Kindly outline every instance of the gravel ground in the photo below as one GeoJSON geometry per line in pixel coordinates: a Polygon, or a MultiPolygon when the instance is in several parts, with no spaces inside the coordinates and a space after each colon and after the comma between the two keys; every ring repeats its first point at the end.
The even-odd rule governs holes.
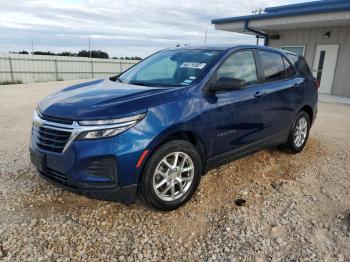
{"type": "Polygon", "coordinates": [[[261,152],[211,171],[203,178],[198,192],[188,204],[178,210],[167,213],[158,212],[148,209],[138,202],[128,207],[118,203],[93,200],[66,192],[51,185],[39,178],[29,161],[28,146],[32,113],[38,101],[48,94],[66,86],[68,81],[0,87],[0,190],[0,260],[7,261],[50,261],[86,260],[93,261],[150,261],[157,260],[192,261],[196,260],[251,261],[350,261],[350,106],[331,104],[320,104],[318,117],[312,130],[310,139],[304,151],[297,155],[289,155],[274,149],[261,152]],[[234,201],[240,197],[247,201],[245,206],[238,207],[234,201]]]}

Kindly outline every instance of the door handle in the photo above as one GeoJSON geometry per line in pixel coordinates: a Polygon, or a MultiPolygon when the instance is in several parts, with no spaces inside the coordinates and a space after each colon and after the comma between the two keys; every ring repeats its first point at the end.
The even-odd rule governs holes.
{"type": "Polygon", "coordinates": [[[266,92],[259,92],[259,91],[255,93],[254,96],[254,97],[259,98],[260,98],[266,95],[266,92]]]}

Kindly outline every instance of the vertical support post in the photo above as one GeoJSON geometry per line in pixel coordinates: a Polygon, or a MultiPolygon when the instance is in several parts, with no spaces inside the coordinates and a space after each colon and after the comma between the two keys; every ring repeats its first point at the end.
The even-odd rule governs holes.
{"type": "Polygon", "coordinates": [[[90,60],[91,68],[91,78],[94,78],[94,65],[92,61],[93,60],[90,60]]]}
{"type": "Polygon", "coordinates": [[[119,74],[120,73],[122,72],[122,62],[121,61],[119,62],[120,68],[119,74]]]}
{"type": "Polygon", "coordinates": [[[58,70],[57,59],[54,60],[55,64],[55,69],[56,81],[59,81],[58,74],[58,70]]]}
{"type": "Polygon", "coordinates": [[[10,56],[9,59],[9,64],[10,68],[11,80],[13,84],[14,82],[14,75],[12,61],[10,56]]]}
{"type": "Polygon", "coordinates": [[[255,34],[259,37],[264,38],[264,45],[267,46],[269,45],[269,35],[260,31],[257,30],[249,27],[249,20],[245,20],[244,25],[245,32],[246,31],[253,32],[255,34]]]}
{"type": "Polygon", "coordinates": [[[269,37],[267,34],[264,38],[264,46],[269,46],[269,37]]]}
{"type": "Polygon", "coordinates": [[[93,79],[94,77],[94,73],[93,62],[91,59],[90,63],[91,61],[91,73],[93,79]]]}

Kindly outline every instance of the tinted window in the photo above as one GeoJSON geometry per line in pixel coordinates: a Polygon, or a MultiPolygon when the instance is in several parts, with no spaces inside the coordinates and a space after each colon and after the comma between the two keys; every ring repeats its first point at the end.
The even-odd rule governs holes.
{"type": "Polygon", "coordinates": [[[262,63],[263,71],[265,78],[265,82],[271,82],[280,80],[285,79],[286,76],[285,71],[284,64],[282,58],[282,56],[276,53],[261,51],[260,52],[260,56],[262,60],[262,63]]]}
{"type": "Polygon", "coordinates": [[[286,54],[289,59],[294,63],[294,66],[299,73],[303,76],[312,77],[312,74],[307,63],[304,58],[304,57],[291,54],[286,54]]]}
{"type": "Polygon", "coordinates": [[[233,54],[225,61],[217,72],[217,79],[222,78],[220,77],[227,78],[231,78],[240,80],[243,84],[242,87],[252,85],[257,83],[257,74],[254,56],[252,51],[241,51],[233,54]]]}
{"type": "Polygon", "coordinates": [[[286,77],[289,78],[293,77],[295,75],[295,71],[289,61],[288,61],[284,58],[283,57],[284,66],[285,64],[286,77]]]}
{"type": "Polygon", "coordinates": [[[285,53],[286,56],[294,63],[296,63],[298,60],[298,55],[291,54],[289,53],[285,53]]]}

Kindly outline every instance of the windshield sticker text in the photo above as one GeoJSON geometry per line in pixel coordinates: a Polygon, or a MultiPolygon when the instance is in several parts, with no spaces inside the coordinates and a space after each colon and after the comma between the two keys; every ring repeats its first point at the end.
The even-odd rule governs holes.
{"type": "Polygon", "coordinates": [[[188,68],[199,69],[203,69],[206,65],[206,63],[202,63],[188,62],[184,62],[179,66],[182,68],[188,68]]]}

